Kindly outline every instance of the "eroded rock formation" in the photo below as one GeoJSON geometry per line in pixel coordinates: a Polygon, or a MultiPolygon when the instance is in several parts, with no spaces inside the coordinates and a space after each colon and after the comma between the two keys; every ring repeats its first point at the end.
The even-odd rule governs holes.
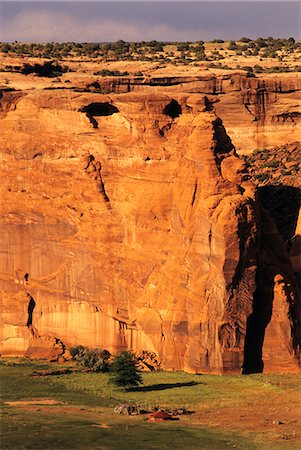
{"type": "MultiPolygon", "coordinates": [[[[65,347],[78,344],[106,348],[112,353],[126,348],[155,355],[161,367],[167,369],[218,373],[248,371],[249,358],[253,350],[248,345],[250,320],[254,322],[253,296],[258,290],[258,271],[264,253],[260,244],[262,215],[255,198],[254,188],[247,179],[243,162],[239,159],[222,123],[203,96],[196,94],[137,93],[104,95],[66,91],[35,91],[5,93],[2,98],[0,143],[2,152],[1,217],[1,298],[3,302],[2,354],[40,354],[48,348],[50,357],[62,354],[65,347]]],[[[268,344],[261,342],[259,351],[283,344],[290,356],[288,370],[296,369],[298,356],[291,305],[295,302],[294,291],[278,293],[279,273],[286,282],[288,269],[284,272],[273,270],[277,307],[284,311],[280,334],[268,344]]],[[[270,367],[285,370],[275,349],[270,367]]]]}
{"type": "MultiPolygon", "coordinates": [[[[99,90],[107,92],[134,92],[142,90],[172,92],[183,92],[198,93],[207,96],[208,102],[214,105],[217,115],[221,118],[239,153],[245,154],[255,149],[261,149],[301,140],[301,115],[300,100],[301,78],[297,73],[291,76],[286,75],[266,75],[249,77],[245,74],[239,73],[226,74],[221,76],[210,75],[206,76],[158,77],[137,77],[99,78],[96,82],[99,90]]],[[[96,81],[87,84],[82,83],[80,87],[88,89],[92,88],[96,81]]]]}

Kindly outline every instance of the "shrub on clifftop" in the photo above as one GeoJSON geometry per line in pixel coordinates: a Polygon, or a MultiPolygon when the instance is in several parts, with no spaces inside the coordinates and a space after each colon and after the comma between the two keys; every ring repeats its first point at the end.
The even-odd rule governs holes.
{"type": "Polygon", "coordinates": [[[26,63],[25,63],[21,69],[21,73],[26,75],[31,74],[35,74],[40,77],[49,77],[51,78],[60,76],[64,73],[68,71],[68,69],[53,61],[48,61],[41,64],[37,63],[33,65],[26,63]]]}

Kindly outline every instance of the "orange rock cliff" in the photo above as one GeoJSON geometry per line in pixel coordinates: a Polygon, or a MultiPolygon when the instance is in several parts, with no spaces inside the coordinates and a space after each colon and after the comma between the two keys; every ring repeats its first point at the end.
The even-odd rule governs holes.
{"type": "Polygon", "coordinates": [[[207,75],[174,77],[176,76],[162,77],[155,76],[147,78],[142,77],[130,78],[99,78],[98,80],[84,81],[78,84],[78,88],[118,93],[146,91],[150,92],[159,91],[166,93],[184,92],[206,95],[208,105],[213,105],[217,114],[222,120],[238,152],[245,154],[254,150],[269,147],[273,147],[286,143],[301,140],[301,105],[300,101],[301,79],[300,74],[268,75],[260,77],[249,77],[245,74],[239,73],[229,73],[218,76],[214,74],[207,75]]]}
{"type": "Polygon", "coordinates": [[[113,353],[128,348],[138,353],[155,352],[163,369],[215,373],[233,373],[262,371],[297,371],[299,367],[300,328],[296,281],[284,241],[268,214],[259,203],[254,187],[247,178],[243,161],[238,156],[230,138],[207,97],[198,93],[184,93],[167,91],[100,94],[61,89],[2,92],[0,115],[2,173],[1,194],[1,255],[0,282],[2,307],[1,354],[53,357],[63,354],[67,346],[78,345],[106,348],[113,353]]]}

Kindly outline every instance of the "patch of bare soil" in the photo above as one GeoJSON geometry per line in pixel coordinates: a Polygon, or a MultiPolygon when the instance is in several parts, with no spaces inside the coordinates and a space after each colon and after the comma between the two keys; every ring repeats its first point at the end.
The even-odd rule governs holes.
{"type": "Polygon", "coordinates": [[[278,408],[271,405],[261,405],[245,405],[243,408],[235,407],[217,410],[207,410],[199,411],[194,414],[190,423],[196,426],[203,426],[222,429],[231,432],[246,432],[249,434],[255,433],[258,435],[264,435],[268,440],[280,442],[283,441],[289,441],[292,446],[296,446],[301,443],[301,419],[299,405],[294,405],[290,408],[278,408]]]}
{"type": "Polygon", "coordinates": [[[37,405],[48,405],[63,404],[63,402],[51,399],[35,399],[33,400],[29,400],[15,401],[5,402],[6,405],[13,406],[18,407],[18,406],[37,405]]]}
{"type": "Polygon", "coordinates": [[[48,413],[63,414],[78,414],[91,417],[92,416],[98,416],[101,412],[98,408],[85,408],[78,406],[72,406],[67,404],[60,401],[49,399],[36,399],[34,400],[28,400],[5,402],[6,406],[7,405],[28,411],[39,411],[48,413]]]}
{"type": "Polygon", "coordinates": [[[113,427],[107,424],[92,424],[93,427],[107,429],[109,429],[113,427]]]}

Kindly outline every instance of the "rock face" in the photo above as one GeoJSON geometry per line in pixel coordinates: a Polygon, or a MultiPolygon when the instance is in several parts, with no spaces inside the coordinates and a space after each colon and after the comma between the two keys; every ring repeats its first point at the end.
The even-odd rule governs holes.
{"type": "MultiPolygon", "coordinates": [[[[2,95],[0,148],[2,152],[1,217],[1,292],[3,319],[1,342],[3,355],[45,355],[52,358],[61,355],[66,347],[77,344],[105,348],[112,353],[129,347],[138,353],[155,355],[163,369],[214,373],[239,372],[243,364],[246,372],[255,370],[261,350],[279,344],[285,346],[290,363],[287,370],[296,370],[298,347],[291,304],[295,302],[294,293],[278,292],[279,276],[274,271],[276,307],[284,312],[280,333],[271,325],[276,334],[269,345],[259,340],[255,351],[250,343],[258,322],[256,300],[253,307],[253,294],[258,292],[258,272],[264,252],[259,244],[262,214],[257,205],[252,185],[246,180],[243,162],[239,159],[220,119],[216,116],[206,98],[198,94],[131,93],[106,95],[65,91],[8,92],[2,95]]],[[[284,370],[281,353],[274,351],[269,367],[284,370]]]]}
{"type": "Polygon", "coordinates": [[[222,120],[238,152],[242,154],[250,153],[255,149],[263,149],[301,140],[301,109],[300,104],[301,78],[298,74],[264,75],[257,77],[249,77],[245,74],[239,73],[227,74],[220,76],[210,75],[206,76],[166,77],[158,77],[114,78],[100,79],[82,86],[90,90],[94,88],[108,92],[133,92],[147,89],[151,91],[156,90],[167,92],[183,92],[198,93],[207,96],[208,102],[213,104],[217,114],[222,120]]]}

